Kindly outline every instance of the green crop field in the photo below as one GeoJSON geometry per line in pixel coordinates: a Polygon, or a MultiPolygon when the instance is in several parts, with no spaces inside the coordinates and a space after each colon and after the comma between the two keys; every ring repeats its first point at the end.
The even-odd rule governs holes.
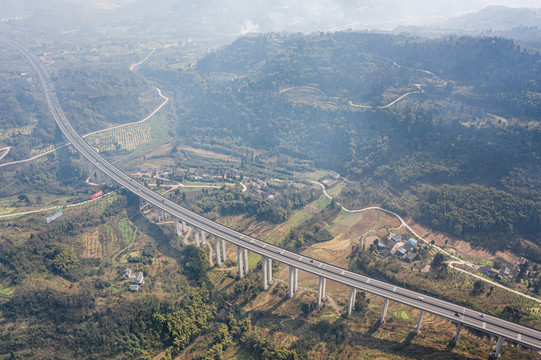
{"type": "Polygon", "coordinates": [[[142,145],[162,142],[168,138],[168,123],[159,117],[154,117],[143,123],[138,123],[117,128],[91,135],[88,137],[89,143],[96,147],[101,151],[124,150],[132,151],[142,145]]]}

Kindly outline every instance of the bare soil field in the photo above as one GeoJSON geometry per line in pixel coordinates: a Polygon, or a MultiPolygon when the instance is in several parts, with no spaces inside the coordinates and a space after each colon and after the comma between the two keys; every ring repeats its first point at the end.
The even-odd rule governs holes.
{"type": "Polygon", "coordinates": [[[177,147],[178,150],[182,150],[187,151],[194,153],[199,156],[210,158],[226,160],[233,161],[241,161],[237,158],[229,155],[213,152],[208,150],[200,149],[195,148],[184,145],[181,145],[177,147]]]}
{"type": "Polygon", "coordinates": [[[99,231],[95,230],[94,232],[90,233],[83,233],[82,236],[83,250],[80,256],[82,258],[101,258],[103,255],[103,251],[101,242],[99,240],[99,231]]]}

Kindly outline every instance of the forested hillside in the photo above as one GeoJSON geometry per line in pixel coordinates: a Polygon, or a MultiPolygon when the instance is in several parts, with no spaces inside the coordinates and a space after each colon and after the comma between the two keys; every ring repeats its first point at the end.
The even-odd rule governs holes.
{"type": "Polygon", "coordinates": [[[264,162],[275,157],[292,172],[318,167],[336,170],[357,183],[388,186],[398,191],[425,183],[434,189],[430,192],[419,194],[422,206],[417,216],[430,226],[481,242],[497,233],[500,240],[490,240],[500,248],[511,247],[521,253],[521,236],[538,242],[540,206],[537,186],[530,179],[541,178],[541,129],[538,122],[541,111],[540,55],[520,48],[511,41],[498,38],[455,37],[426,40],[397,35],[349,33],[286,36],[266,35],[242,38],[199,61],[193,69],[185,71],[147,69],[145,74],[175,89],[182,102],[177,133],[188,142],[200,147],[239,155],[249,160],[264,162]],[[454,195],[447,199],[458,210],[468,205],[460,201],[474,190],[483,199],[498,193],[498,198],[522,208],[527,214],[516,215],[514,207],[493,211],[495,201],[480,201],[469,210],[472,214],[469,219],[454,219],[435,199],[452,191],[454,195]],[[254,160],[246,147],[263,150],[254,160]],[[212,74],[227,73],[230,80],[220,80],[212,74]],[[484,218],[489,212],[496,220],[484,218]],[[399,102],[392,102],[407,93],[399,102]]]}

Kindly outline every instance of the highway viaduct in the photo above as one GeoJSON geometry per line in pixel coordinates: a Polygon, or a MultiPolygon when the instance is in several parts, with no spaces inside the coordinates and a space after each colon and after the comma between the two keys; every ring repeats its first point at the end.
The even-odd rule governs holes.
{"type": "Polygon", "coordinates": [[[419,333],[424,312],[426,312],[445,318],[457,324],[457,331],[452,341],[457,344],[462,327],[466,326],[496,336],[498,340],[490,357],[497,358],[506,339],[541,351],[541,331],[518,324],[459,305],[358,274],[321,261],[291,252],[279,247],[241,233],[205,218],[174,203],[137,182],[111,164],[99,154],[74,130],[64,114],[56,96],[53,85],[47,71],[37,58],[24,48],[1,35],[0,38],[22,53],[32,65],[39,77],[44,89],[48,105],[57,124],[67,139],[79,151],[82,165],[94,181],[111,186],[116,183],[139,197],[143,204],[150,204],[160,213],[173,219],[179,236],[187,231],[191,225],[196,246],[205,246],[210,235],[214,240],[214,253],[219,267],[226,259],[226,243],[237,247],[238,271],[240,279],[249,272],[248,261],[248,252],[258,254],[262,261],[262,288],[267,289],[272,280],[272,261],[278,262],[289,267],[289,297],[293,299],[298,289],[298,270],[318,276],[318,293],[317,302],[320,306],[325,297],[326,280],[334,281],[350,288],[350,292],[347,313],[351,314],[353,310],[357,291],[363,291],[384,298],[384,303],[380,320],[384,323],[390,300],[421,310],[416,328],[412,332],[419,333]]]}

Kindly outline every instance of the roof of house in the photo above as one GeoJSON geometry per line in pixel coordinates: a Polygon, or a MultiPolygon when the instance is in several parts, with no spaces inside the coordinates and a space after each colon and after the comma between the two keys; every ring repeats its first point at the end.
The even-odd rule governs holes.
{"type": "Polygon", "coordinates": [[[390,250],[388,249],[384,249],[379,252],[378,256],[382,258],[385,258],[390,255],[390,250]]]}
{"type": "Polygon", "coordinates": [[[408,252],[413,250],[414,249],[414,245],[413,245],[409,242],[407,242],[407,243],[403,245],[403,249],[404,247],[408,252]]]}
{"type": "Polygon", "coordinates": [[[133,277],[130,279],[133,283],[140,284],[144,283],[144,277],[143,272],[139,271],[136,275],[137,276],[133,277]]]}
{"type": "Polygon", "coordinates": [[[404,247],[402,246],[398,248],[397,251],[399,253],[403,255],[404,255],[409,251],[404,247]]]}
{"type": "Polygon", "coordinates": [[[390,235],[391,240],[394,240],[392,241],[398,242],[403,240],[402,236],[400,235],[391,234],[391,237],[390,235]]]}
{"type": "Polygon", "coordinates": [[[138,291],[139,289],[139,285],[133,284],[129,286],[129,290],[134,291],[138,291]]]}
{"type": "Polygon", "coordinates": [[[417,253],[410,253],[405,256],[405,260],[409,262],[411,262],[415,260],[418,255],[417,253]]]}

